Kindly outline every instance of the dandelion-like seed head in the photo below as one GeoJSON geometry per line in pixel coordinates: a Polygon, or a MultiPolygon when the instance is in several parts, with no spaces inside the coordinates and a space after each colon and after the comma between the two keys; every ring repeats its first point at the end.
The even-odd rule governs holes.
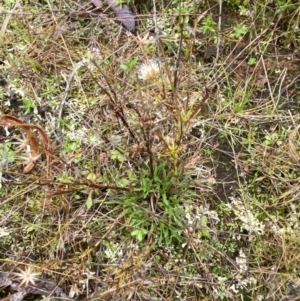
{"type": "Polygon", "coordinates": [[[36,282],[39,278],[37,277],[41,274],[39,273],[35,273],[32,267],[31,266],[27,266],[25,270],[23,270],[19,268],[17,269],[21,272],[19,273],[14,273],[12,274],[16,275],[18,280],[21,280],[20,285],[20,286],[24,285],[27,286],[30,284],[35,285],[35,280],[36,282]]]}
{"type": "Polygon", "coordinates": [[[153,60],[142,64],[140,67],[138,71],[138,75],[141,80],[145,81],[154,80],[159,77],[160,69],[158,62],[153,60]]]}

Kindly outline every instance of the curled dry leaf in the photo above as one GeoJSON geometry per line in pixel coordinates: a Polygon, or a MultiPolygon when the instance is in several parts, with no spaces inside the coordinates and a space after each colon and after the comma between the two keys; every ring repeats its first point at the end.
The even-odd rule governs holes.
{"type": "Polygon", "coordinates": [[[44,149],[46,153],[48,170],[49,169],[51,160],[50,151],[51,149],[49,140],[47,136],[40,126],[24,123],[19,119],[15,117],[8,115],[2,115],[0,118],[0,126],[6,127],[15,126],[21,128],[26,133],[27,139],[27,143],[30,147],[30,158],[25,163],[26,165],[23,170],[24,173],[29,173],[33,169],[35,161],[40,157],[41,153],[40,153],[38,141],[35,135],[32,131],[32,129],[36,129],[39,133],[41,137],[44,149]]]}
{"type": "MultiPolygon", "coordinates": [[[[131,10],[129,6],[124,4],[120,4],[116,3],[119,1],[115,0],[106,0],[106,2],[111,10],[113,11],[116,16],[117,20],[119,20],[128,31],[134,34],[136,33],[135,21],[135,17],[131,10]]],[[[103,6],[102,1],[100,0],[91,0],[94,6],[98,8],[102,8],[103,6]]]]}
{"type": "Polygon", "coordinates": [[[28,173],[33,169],[34,165],[34,164],[35,163],[31,162],[27,164],[26,165],[23,169],[24,174],[25,173],[28,173]]]}

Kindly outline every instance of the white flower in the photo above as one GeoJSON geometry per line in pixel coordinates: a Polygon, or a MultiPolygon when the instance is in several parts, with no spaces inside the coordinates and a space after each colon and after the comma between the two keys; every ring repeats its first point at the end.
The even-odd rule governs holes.
{"type": "Polygon", "coordinates": [[[37,281],[40,274],[41,273],[36,273],[34,272],[32,267],[31,266],[27,266],[25,270],[21,270],[20,268],[17,269],[21,272],[19,273],[14,273],[14,275],[16,275],[18,280],[21,280],[20,286],[24,285],[27,286],[30,284],[35,285],[35,281],[37,281]]]}
{"type": "Polygon", "coordinates": [[[156,79],[159,75],[160,71],[160,69],[159,65],[157,61],[152,60],[142,64],[139,69],[138,71],[138,75],[141,80],[145,81],[152,80],[156,79]]]}

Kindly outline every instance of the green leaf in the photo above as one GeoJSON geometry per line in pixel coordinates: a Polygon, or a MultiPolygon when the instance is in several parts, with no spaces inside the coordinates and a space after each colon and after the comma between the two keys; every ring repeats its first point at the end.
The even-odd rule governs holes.
{"type": "Polygon", "coordinates": [[[256,58],[251,57],[250,59],[249,57],[248,64],[249,65],[252,66],[250,65],[255,65],[257,61],[256,58]]]}
{"type": "Polygon", "coordinates": [[[128,65],[124,64],[121,64],[120,67],[120,69],[124,71],[128,71],[130,69],[128,65]]]}
{"type": "Polygon", "coordinates": [[[148,232],[146,229],[135,229],[137,230],[133,230],[131,233],[132,236],[137,237],[135,238],[139,241],[142,241],[143,240],[145,236],[148,232]]]}
{"type": "Polygon", "coordinates": [[[122,153],[121,153],[117,150],[112,150],[111,153],[111,158],[112,160],[116,160],[122,163],[124,161],[124,157],[122,153]]]}
{"type": "Polygon", "coordinates": [[[208,237],[209,239],[210,235],[209,230],[205,228],[201,230],[201,236],[208,237]]]}
{"type": "Polygon", "coordinates": [[[86,201],[86,205],[87,209],[90,209],[92,207],[93,203],[92,195],[92,191],[90,191],[88,197],[86,201]]]}

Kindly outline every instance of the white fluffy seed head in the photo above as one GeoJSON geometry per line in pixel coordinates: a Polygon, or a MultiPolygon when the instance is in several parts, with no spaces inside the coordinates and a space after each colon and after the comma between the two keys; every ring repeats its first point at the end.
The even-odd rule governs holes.
{"type": "Polygon", "coordinates": [[[160,73],[160,69],[159,65],[157,61],[152,60],[147,62],[146,62],[141,65],[138,71],[138,76],[141,80],[146,81],[154,80],[157,79],[160,73]]]}

